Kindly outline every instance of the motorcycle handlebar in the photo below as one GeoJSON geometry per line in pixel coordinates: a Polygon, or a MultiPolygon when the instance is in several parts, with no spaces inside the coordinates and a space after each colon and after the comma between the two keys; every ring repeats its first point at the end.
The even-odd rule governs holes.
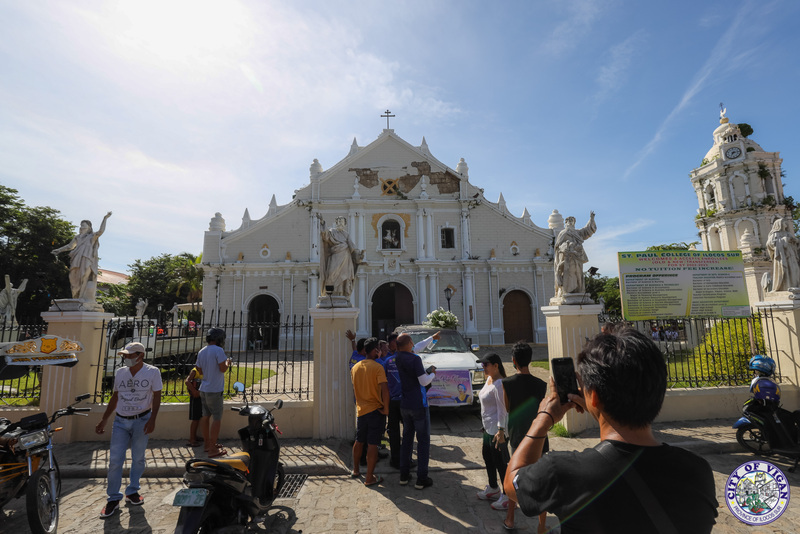
{"type": "Polygon", "coordinates": [[[73,408],[73,411],[77,413],[82,412],[91,412],[92,409],[88,407],[83,407],[79,408],[73,408]]]}

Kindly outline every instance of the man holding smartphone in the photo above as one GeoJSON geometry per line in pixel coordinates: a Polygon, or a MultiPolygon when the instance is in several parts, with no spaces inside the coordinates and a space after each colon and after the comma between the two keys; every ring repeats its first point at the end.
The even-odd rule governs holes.
{"type": "Polygon", "coordinates": [[[614,334],[601,334],[589,341],[577,358],[580,394],[569,394],[567,403],[560,402],[555,381],[551,378],[549,395],[542,401],[537,415],[509,464],[505,480],[505,490],[528,517],[547,511],[559,516],[562,534],[574,532],[646,532],[663,533],[710,532],[718,515],[713,474],[709,465],[704,459],[686,450],[660,443],[654,437],[651,425],[661,408],[666,390],[666,366],[660,350],[648,337],[632,328],[626,328],[614,334]],[[550,452],[542,458],[542,447],[549,429],[572,408],[590,413],[599,422],[601,444],[581,452],[550,452]]]}

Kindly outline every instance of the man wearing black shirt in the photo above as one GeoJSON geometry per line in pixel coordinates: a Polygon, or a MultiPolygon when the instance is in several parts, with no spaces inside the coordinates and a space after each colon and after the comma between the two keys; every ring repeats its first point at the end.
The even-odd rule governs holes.
{"type": "Polygon", "coordinates": [[[417,477],[415,488],[421,490],[430,486],[434,483],[428,475],[428,468],[430,449],[430,418],[425,388],[435,377],[434,366],[425,371],[420,357],[412,352],[414,345],[412,338],[404,333],[397,338],[398,353],[395,359],[402,391],[400,408],[403,422],[403,429],[400,462],[400,484],[405,485],[409,483],[414,436],[417,440],[417,477]]]}
{"type": "MultiPolygon", "coordinates": [[[[530,365],[532,354],[531,346],[527,342],[519,341],[512,347],[512,361],[517,373],[513,375],[503,379],[503,387],[505,407],[508,414],[508,425],[509,443],[512,453],[518,448],[531,424],[536,416],[539,405],[546,395],[547,383],[530,373],[530,365]]],[[[514,527],[516,502],[509,501],[506,517],[503,523],[506,530],[514,527]]],[[[546,513],[541,513],[539,520],[539,532],[545,531],[546,513]]],[[[548,440],[544,439],[543,453],[547,452],[549,448],[548,440]]]]}
{"type": "Polygon", "coordinates": [[[550,393],[541,404],[537,415],[509,464],[504,489],[526,515],[533,516],[547,510],[560,518],[562,533],[709,533],[714,525],[718,507],[711,468],[704,459],[686,450],[660,443],[653,436],[651,425],[661,408],[666,390],[666,366],[662,355],[653,341],[631,327],[612,334],[600,334],[590,341],[579,355],[577,373],[582,395],[569,394],[569,403],[560,404],[552,377],[550,383],[550,393]],[[572,408],[590,413],[599,422],[601,442],[597,447],[579,452],[551,452],[542,458],[541,451],[548,429],[572,408]]]}

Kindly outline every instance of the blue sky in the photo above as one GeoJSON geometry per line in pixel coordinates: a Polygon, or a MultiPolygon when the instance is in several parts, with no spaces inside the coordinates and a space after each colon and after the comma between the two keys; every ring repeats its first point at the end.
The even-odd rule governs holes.
{"type": "Polygon", "coordinates": [[[755,142],[784,158],[786,193],[800,198],[800,145],[793,121],[798,117],[800,3],[790,1],[528,1],[506,2],[448,1],[148,1],[0,1],[0,183],[18,190],[27,204],[52,206],[75,224],[86,217],[98,223],[109,209],[114,212],[100,245],[101,268],[125,272],[129,263],[164,253],[201,252],[203,235],[214,212],[221,212],[230,228],[237,228],[246,207],[254,219],[265,215],[272,194],[283,205],[306,183],[314,157],[327,169],[347,155],[354,136],[362,146],[372,142],[386,125],[380,115],[387,107],[396,115],[390,127],[415,146],[425,137],[433,155],[453,169],[463,156],[470,167],[470,180],[495,202],[502,191],[511,212],[519,216],[527,206],[534,223],[544,227],[553,208],[585,224],[591,209],[597,212],[598,233],[586,242],[590,260],[603,275],[616,276],[616,251],[642,249],[653,244],[696,240],[696,198],[687,176],[710,148],[722,101],[732,122],[751,123],[755,142]]]}

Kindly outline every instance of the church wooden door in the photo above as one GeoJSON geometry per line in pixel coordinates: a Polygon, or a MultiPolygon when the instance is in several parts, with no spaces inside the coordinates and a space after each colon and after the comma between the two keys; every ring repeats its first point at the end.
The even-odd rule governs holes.
{"type": "Polygon", "coordinates": [[[532,321],[531,300],[525,292],[518,290],[513,290],[506,295],[503,301],[503,310],[504,340],[505,344],[514,343],[521,340],[529,342],[533,342],[533,330],[532,321]]]}
{"type": "Polygon", "coordinates": [[[414,320],[413,298],[408,288],[399,283],[390,282],[382,285],[374,293],[372,299],[372,335],[380,339],[384,339],[398,326],[404,324],[413,324],[414,320]]]}

